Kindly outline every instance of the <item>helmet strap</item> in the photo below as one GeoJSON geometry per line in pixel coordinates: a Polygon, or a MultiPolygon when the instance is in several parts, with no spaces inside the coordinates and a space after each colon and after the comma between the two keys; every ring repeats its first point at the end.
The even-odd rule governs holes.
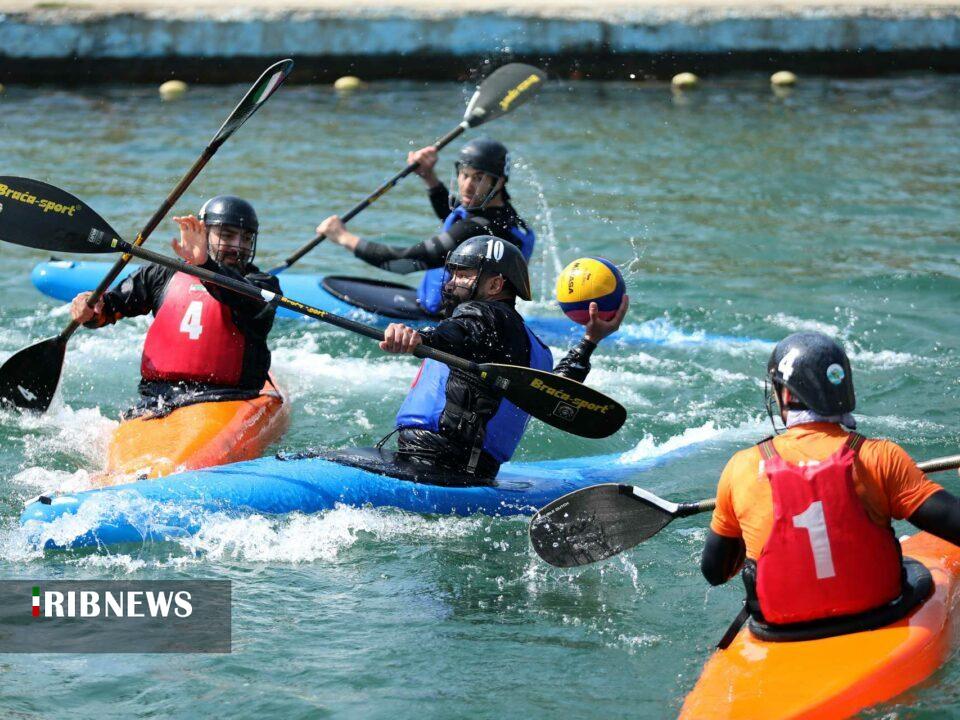
{"type": "Polygon", "coordinates": [[[782,419],[780,408],[780,403],[779,392],[776,385],[767,376],[764,383],[764,403],[766,411],[770,420],[774,435],[780,435],[787,427],[778,428],[774,418],[774,409],[776,409],[776,415],[782,419]]]}

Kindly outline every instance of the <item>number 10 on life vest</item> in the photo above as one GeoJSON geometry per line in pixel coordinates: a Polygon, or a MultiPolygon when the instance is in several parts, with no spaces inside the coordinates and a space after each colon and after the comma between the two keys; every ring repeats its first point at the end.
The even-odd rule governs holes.
{"type": "Polygon", "coordinates": [[[179,328],[180,332],[187,334],[190,340],[195,340],[199,339],[203,331],[202,322],[202,315],[203,305],[202,301],[191,301],[181,321],[179,328]]]}

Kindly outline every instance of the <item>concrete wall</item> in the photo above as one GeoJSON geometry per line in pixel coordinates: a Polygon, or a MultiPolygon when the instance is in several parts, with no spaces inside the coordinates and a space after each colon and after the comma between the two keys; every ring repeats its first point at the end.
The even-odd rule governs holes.
{"type": "Polygon", "coordinates": [[[577,72],[604,77],[624,77],[627,71],[663,77],[677,67],[699,66],[715,70],[774,67],[789,58],[805,70],[860,73],[895,68],[960,69],[960,8],[881,10],[804,8],[775,15],[748,7],[723,11],[696,9],[668,14],[634,11],[627,22],[498,13],[410,15],[402,12],[246,11],[234,18],[198,13],[192,17],[171,17],[154,11],[83,14],[49,10],[0,14],[0,81],[98,80],[108,78],[154,80],[173,68],[215,81],[228,81],[246,71],[246,62],[293,55],[301,66],[315,68],[310,77],[299,71],[297,80],[320,80],[362,67],[367,77],[458,77],[484,59],[523,58],[553,65],[554,72],[577,72]]]}

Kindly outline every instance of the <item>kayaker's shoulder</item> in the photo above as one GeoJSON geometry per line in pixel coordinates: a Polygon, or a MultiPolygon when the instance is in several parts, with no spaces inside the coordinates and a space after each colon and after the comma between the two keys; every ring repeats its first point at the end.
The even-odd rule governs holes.
{"type": "Polygon", "coordinates": [[[738,451],[732,455],[724,470],[724,476],[731,473],[737,476],[746,474],[755,475],[759,467],[761,456],[758,445],[754,445],[738,451]]]}
{"type": "Polygon", "coordinates": [[[892,440],[880,438],[866,438],[860,447],[858,452],[861,462],[869,464],[875,464],[879,463],[888,464],[892,462],[908,463],[915,462],[901,446],[892,440]]]}

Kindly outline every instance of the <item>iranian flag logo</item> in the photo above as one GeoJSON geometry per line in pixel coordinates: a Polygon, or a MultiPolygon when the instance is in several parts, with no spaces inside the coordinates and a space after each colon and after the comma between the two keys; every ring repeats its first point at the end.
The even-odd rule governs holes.
{"type": "Polygon", "coordinates": [[[32,617],[40,617],[40,586],[33,586],[32,591],[32,617]]]}

